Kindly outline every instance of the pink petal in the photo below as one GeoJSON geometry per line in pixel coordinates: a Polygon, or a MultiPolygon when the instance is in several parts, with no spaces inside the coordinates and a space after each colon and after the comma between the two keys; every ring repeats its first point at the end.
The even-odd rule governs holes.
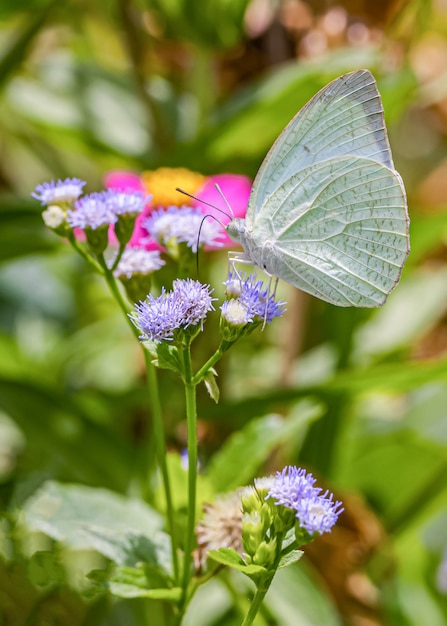
{"type": "MultiPolygon", "coordinates": [[[[146,194],[146,191],[139,175],[128,171],[115,170],[107,173],[104,178],[105,187],[125,191],[141,191],[146,194]]],[[[150,205],[146,205],[141,214],[137,217],[133,234],[128,245],[134,247],[142,247],[148,250],[160,250],[164,249],[159,244],[154,241],[147,241],[148,237],[147,231],[141,227],[141,223],[149,214],[151,210],[150,205]]],[[[112,244],[118,244],[115,234],[113,224],[109,229],[109,242],[112,244]]]]}
{"type": "Polygon", "coordinates": [[[105,187],[125,191],[140,191],[145,192],[144,188],[139,175],[129,171],[119,170],[113,170],[106,173],[104,179],[105,187]]]}
{"type": "MultiPolygon", "coordinates": [[[[194,202],[192,206],[200,206],[204,214],[214,216],[223,224],[228,224],[232,217],[224,200],[215,187],[216,182],[218,184],[223,194],[231,207],[235,217],[245,217],[249,197],[251,189],[251,182],[249,178],[243,175],[231,174],[220,174],[209,177],[202,188],[196,195],[200,200],[204,200],[218,208],[212,208],[199,202],[194,202]]],[[[223,243],[223,247],[231,247],[236,245],[228,236],[225,231],[220,239],[223,243]]]]}

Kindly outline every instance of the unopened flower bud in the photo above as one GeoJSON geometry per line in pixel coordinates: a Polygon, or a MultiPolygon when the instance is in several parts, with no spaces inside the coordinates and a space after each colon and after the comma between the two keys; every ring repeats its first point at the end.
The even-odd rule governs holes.
{"type": "Polygon", "coordinates": [[[66,221],[66,213],[60,206],[56,205],[50,205],[47,209],[42,212],[42,218],[46,226],[52,230],[59,235],[64,236],[67,234],[70,229],[66,221]]]}
{"type": "Polygon", "coordinates": [[[276,557],[276,540],[274,537],[270,542],[262,541],[257,548],[256,552],[253,557],[253,564],[260,565],[268,569],[274,564],[276,557]]]}

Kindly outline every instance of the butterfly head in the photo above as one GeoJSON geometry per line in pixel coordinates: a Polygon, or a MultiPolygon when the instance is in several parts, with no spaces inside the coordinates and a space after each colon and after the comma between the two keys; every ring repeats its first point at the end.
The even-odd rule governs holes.
{"type": "Polygon", "coordinates": [[[235,218],[230,221],[226,227],[227,234],[231,239],[237,243],[244,245],[246,238],[246,226],[244,218],[235,218]]]}

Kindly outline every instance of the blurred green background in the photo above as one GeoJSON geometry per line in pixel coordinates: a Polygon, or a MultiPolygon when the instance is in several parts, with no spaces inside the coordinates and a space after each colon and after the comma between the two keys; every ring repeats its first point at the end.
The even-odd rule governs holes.
{"type": "MultiPolygon", "coordinates": [[[[338,4],[325,0],[105,0],[56,2],[18,0],[0,5],[0,459],[0,625],[165,625],[163,607],[152,600],[114,600],[91,589],[84,573],[107,564],[97,553],[55,541],[51,533],[24,534],[20,510],[30,510],[30,497],[51,480],[145,498],[156,507],[157,495],[142,487],[152,443],[141,355],[103,284],[65,244],[43,227],[38,204],[28,196],[37,183],[57,178],[80,177],[88,181],[87,192],[101,189],[107,171],[118,169],[140,172],[162,166],[186,166],[206,174],[233,172],[254,176],[271,143],[297,110],[321,87],[342,73],[366,66],[374,72],[381,91],[395,164],[406,184],[411,221],[411,252],[400,284],[381,311],[340,310],[281,285],[281,294],[289,303],[287,315],[264,332],[241,341],[218,366],[222,401],[215,406],[205,393],[199,399],[199,429],[202,470],[218,494],[291,463],[307,466],[345,502],[346,512],[334,533],[309,547],[305,561],[279,574],[258,625],[441,626],[447,624],[447,567],[441,568],[447,544],[447,8],[444,0],[347,0],[338,4]]],[[[233,625],[241,623],[225,584],[214,582],[191,605],[188,626],[233,625]]],[[[173,455],[185,447],[182,387],[168,371],[160,376],[169,446],[173,455]]],[[[200,260],[215,287],[225,278],[226,253],[212,253],[200,260]]],[[[209,338],[198,347],[197,364],[209,355],[209,338]]]]}

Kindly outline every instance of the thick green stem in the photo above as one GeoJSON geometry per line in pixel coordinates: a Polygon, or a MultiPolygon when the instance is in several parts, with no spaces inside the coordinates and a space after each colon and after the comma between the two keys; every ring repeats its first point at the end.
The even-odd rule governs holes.
{"type": "Polygon", "coordinates": [[[190,351],[188,346],[183,350],[184,372],[186,404],[187,429],[188,441],[188,518],[185,536],[183,580],[182,587],[183,590],[180,608],[182,614],[186,608],[188,587],[191,579],[191,567],[194,538],[196,503],[197,466],[198,458],[196,395],[196,387],[193,381],[191,365],[190,351]]]}
{"type": "Polygon", "coordinates": [[[266,594],[270,586],[274,576],[272,576],[266,580],[258,587],[249,610],[242,623],[241,626],[250,626],[253,622],[260,608],[266,594]]]}

